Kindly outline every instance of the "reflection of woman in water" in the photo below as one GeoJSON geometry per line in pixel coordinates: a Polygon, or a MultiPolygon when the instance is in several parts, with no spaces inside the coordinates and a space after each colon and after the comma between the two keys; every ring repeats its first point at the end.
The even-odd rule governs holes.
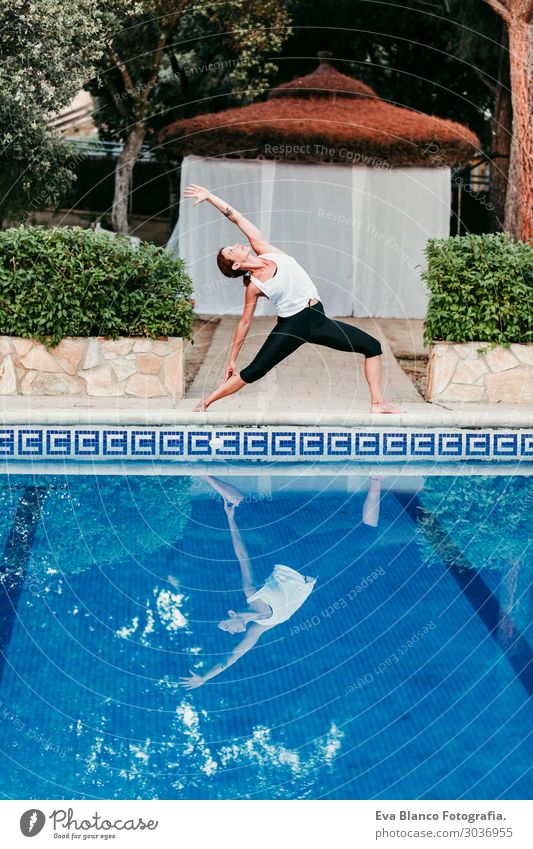
{"type": "Polygon", "coordinates": [[[363,505],[362,514],[362,523],[372,527],[377,527],[379,522],[382,480],[381,475],[370,475],[370,483],[368,492],[363,505]]]}
{"type": "Polygon", "coordinates": [[[277,564],[264,584],[257,590],[248,553],[236,523],[234,513],[236,504],[240,503],[242,496],[235,487],[209,475],[205,478],[222,496],[235,553],[240,565],[243,589],[248,609],[241,611],[228,610],[228,618],[218,622],[218,628],[232,634],[243,633],[247,634],[226,657],[202,675],[190,670],[190,676],[180,678],[181,685],[188,689],[196,688],[218,675],[232,665],[251,649],[265,631],[287,620],[300,608],[314,588],[316,578],[305,577],[287,565],[277,564]]]}

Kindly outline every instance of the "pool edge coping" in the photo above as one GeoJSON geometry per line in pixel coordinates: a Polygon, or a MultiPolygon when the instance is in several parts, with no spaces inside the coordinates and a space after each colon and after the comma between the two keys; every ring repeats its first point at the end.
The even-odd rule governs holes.
{"type": "Polygon", "coordinates": [[[521,411],[509,410],[469,412],[452,410],[439,410],[431,415],[420,412],[397,414],[374,414],[355,411],[320,413],[307,412],[297,413],[271,412],[259,415],[245,415],[241,412],[209,412],[196,414],[175,409],[153,410],[106,410],[78,408],[74,410],[60,410],[32,408],[25,410],[1,411],[0,426],[39,424],[38,425],[95,425],[194,426],[269,427],[289,426],[306,427],[345,427],[400,428],[419,427],[500,428],[515,429],[533,427],[533,410],[521,411]]]}

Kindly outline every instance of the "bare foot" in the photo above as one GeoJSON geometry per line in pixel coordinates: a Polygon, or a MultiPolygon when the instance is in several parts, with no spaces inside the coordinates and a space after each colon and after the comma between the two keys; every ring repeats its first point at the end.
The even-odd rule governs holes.
{"type": "Polygon", "coordinates": [[[207,407],[207,405],[206,401],[202,399],[193,409],[192,411],[197,412],[202,412],[206,411],[207,407]]]}
{"type": "Polygon", "coordinates": [[[403,405],[395,406],[383,400],[379,402],[371,402],[371,413],[404,413],[407,411],[403,405]]]}

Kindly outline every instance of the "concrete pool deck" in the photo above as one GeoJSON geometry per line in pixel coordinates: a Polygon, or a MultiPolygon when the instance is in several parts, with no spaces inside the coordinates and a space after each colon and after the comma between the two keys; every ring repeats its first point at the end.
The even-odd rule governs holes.
{"type": "MultiPolygon", "coordinates": [[[[383,381],[385,398],[392,402],[403,402],[407,410],[402,414],[372,414],[369,410],[369,394],[363,371],[364,358],[318,346],[305,344],[263,379],[218,402],[205,413],[191,412],[195,403],[214,389],[222,380],[239,316],[223,316],[216,329],[209,349],[186,396],[181,400],[98,397],[88,399],[46,396],[0,396],[0,413],[3,424],[43,424],[252,425],[327,425],[386,427],[493,427],[520,428],[533,426],[533,404],[427,403],[399,364],[395,354],[417,359],[428,355],[422,344],[422,320],[342,318],[380,339],[383,351],[383,381]]],[[[238,360],[238,366],[250,362],[275,322],[275,317],[256,317],[238,360]]]]}

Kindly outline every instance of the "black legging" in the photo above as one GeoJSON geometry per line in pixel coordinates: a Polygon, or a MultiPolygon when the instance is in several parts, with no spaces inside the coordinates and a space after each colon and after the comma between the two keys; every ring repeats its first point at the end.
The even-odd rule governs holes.
{"type": "Polygon", "coordinates": [[[330,319],[325,314],[321,301],[305,308],[294,315],[286,318],[278,317],[277,323],[251,363],[239,372],[241,379],[247,383],[251,383],[261,378],[281,361],[306,342],[322,345],[338,350],[364,354],[365,358],[382,354],[381,344],[378,340],[356,327],[343,322],[330,319]]]}

